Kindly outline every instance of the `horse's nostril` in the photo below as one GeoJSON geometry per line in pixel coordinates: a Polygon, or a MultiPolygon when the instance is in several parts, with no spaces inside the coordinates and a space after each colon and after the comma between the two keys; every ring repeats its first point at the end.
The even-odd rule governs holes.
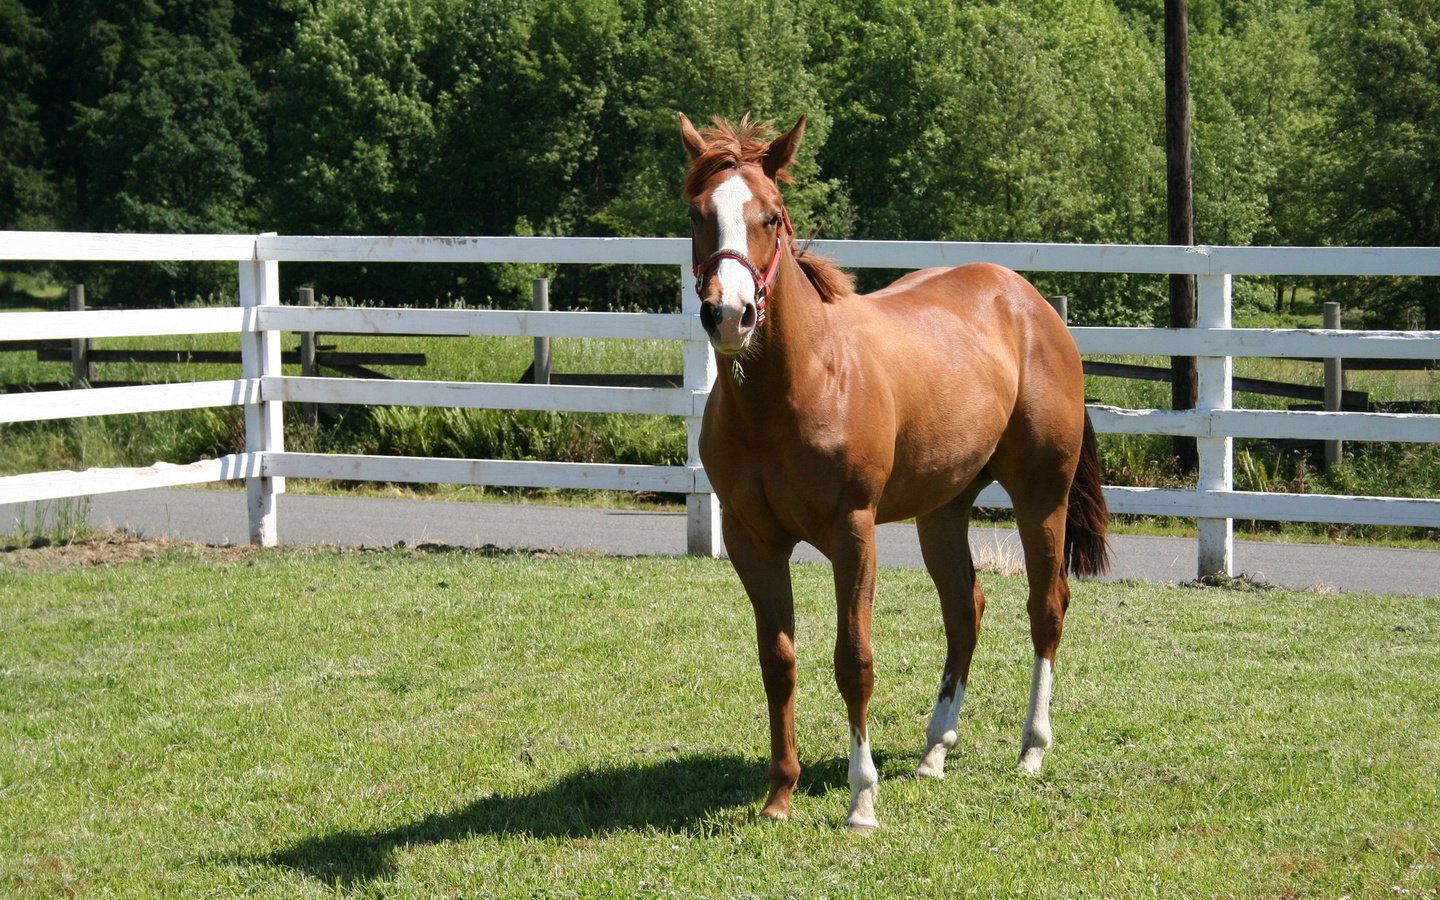
{"type": "Polygon", "coordinates": [[[741,328],[748,329],[755,327],[757,316],[757,306],[753,303],[747,303],[744,308],[741,319],[741,328]]]}
{"type": "Polygon", "coordinates": [[[720,311],[716,304],[707,302],[701,304],[700,315],[702,326],[707,333],[713,334],[717,330],[721,315],[720,311]]]}

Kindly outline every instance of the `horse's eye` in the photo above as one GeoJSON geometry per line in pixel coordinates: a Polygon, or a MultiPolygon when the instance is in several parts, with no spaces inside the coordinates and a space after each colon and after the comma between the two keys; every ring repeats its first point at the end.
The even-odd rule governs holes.
{"type": "Polygon", "coordinates": [[[778,228],[781,222],[781,218],[780,214],[776,213],[771,215],[767,223],[768,227],[773,228],[778,228]]]}

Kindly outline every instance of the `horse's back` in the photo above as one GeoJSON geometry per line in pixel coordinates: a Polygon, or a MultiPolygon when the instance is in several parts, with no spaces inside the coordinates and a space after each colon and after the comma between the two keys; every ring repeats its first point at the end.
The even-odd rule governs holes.
{"type": "Polygon", "coordinates": [[[903,308],[938,304],[955,308],[959,312],[978,312],[996,300],[1004,301],[1005,312],[1022,313],[1049,306],[1045,300],[1027,279],[1011,269],[993,263],[972,263],[954,267],[934,267],[910,272],[883,288],[862,296],[881,305],[897,304],[903,308]]]}
{"type": "Polygon", "coordinates": [[[1079,356],[1063,321],[1029,281],[1011,269],[988,263],[974,263],[956,267],[924,269],[909,273],[884,288],[858,298],[868,302],[876,335],[891,332],[887,336],[913,369],[918,349],[928,346],[938,352],[944,369],[961,372],[979,367],[994,369],[1024,368],[1027,357],[1041,355],[1049,365],[1079,372],[1079,356]]]}

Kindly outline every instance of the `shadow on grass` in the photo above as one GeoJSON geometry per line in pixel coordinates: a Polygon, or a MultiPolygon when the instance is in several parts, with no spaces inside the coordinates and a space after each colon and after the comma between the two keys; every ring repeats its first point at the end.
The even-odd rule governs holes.
{"type": "MultiPolygon", "coordinates": [[[[649,765],[586,770],[571,774],[532,794],[486,796],[460,808],[381,830],[340,832],[306,839],[289,848],[261,857],[246,857],[236,862],[282,867],[343,888],[388,878],[396,870],[395,851],[409,847],[458,841],[475,836],[528,836],[540,838],[583,838],[615,831],[659,831],[693,835],[703,830],[706,822],[723,809],[754,805],[764,793],[767,767],[761,762],[732,755],[696,755],[649,765]]],[[[801,781],[801,791],[819,793],[846,783],[842,765],[824,765],[801,781]]]]}

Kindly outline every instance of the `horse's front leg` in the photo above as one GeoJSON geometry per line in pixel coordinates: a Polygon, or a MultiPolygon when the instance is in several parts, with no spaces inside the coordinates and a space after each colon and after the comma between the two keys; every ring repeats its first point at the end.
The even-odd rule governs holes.
{"type": "Polygon", "coordinates": [[[788,561],[794,546],[768,544],[758,539],[732,515],[722,515],[722,526],[728,555],[747,592],[754,610],[760,667],[768,705],[771,742],[769,770],[770,791],[760,815],[773,820],[788,820],[792,796],[800,775],[794,719],[794,697],[797,678],[793,596],[788,561]]]}
{"type": "Polygon", "coordinates": [[[874,808],[877,794],[878,774],[872,758],[868,734],[868,705],[873,689],[873,659],[871,645],[871,630],[876,571],[873,513],[860,510],[849,517],[845,531],[832,542],[829,554],[833,565],[837,602],[837,633],[834,660],[836,682],[847,707],[850,733],[849,778],[851,801],[846,823],[855,831],[869,831],[879,827],[874,808]]]}

